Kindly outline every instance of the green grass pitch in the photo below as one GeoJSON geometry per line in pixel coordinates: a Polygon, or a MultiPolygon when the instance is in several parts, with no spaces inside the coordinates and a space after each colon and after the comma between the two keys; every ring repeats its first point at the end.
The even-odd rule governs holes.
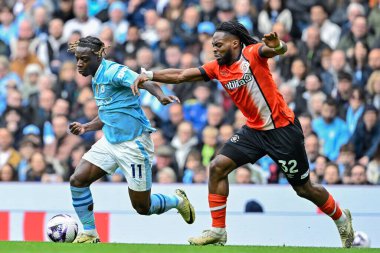
{"type": "Polygon", "coordinates": [[[147,244],[119,244],[115,243],[93,244],[72,244],[40,242],[0,242],[0,253],[194,253],[265,253],[338,253],[342,252],[349,253],[372,253],[379,252],[379,249],[363,249],[357,248],[353,249],[331,248],[303,247],[286,247],[252,246],[201,246],[179,245],[147,244]]]}

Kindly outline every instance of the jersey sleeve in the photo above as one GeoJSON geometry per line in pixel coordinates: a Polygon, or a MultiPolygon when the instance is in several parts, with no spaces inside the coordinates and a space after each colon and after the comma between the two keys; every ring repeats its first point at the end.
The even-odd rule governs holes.
{"type": "Polygon", "coordinates": [[[200,67],[199,68],[205,81],[208,81],[213,79],[217,79],[216,74],[216,69],[218,66],[218,65],[215,59],[214,61],[209,62],[200,67]]]}
{"type": "Polygon", "coordinates": [[[131,86],[138,76],[138,74],[127,67],[122,65],[119,65],[118,67],[114,69],[113,73],[112,82],[118,86],[130,87],[131,86]]]}
{"type": "Polygon", "coordinates": [[[264,57],[262,57],[261,54],[262,47],[265,45],[262,43],[255,43],[257,44],[252,44],[244,48],[243,55],[250,61],[266,61],[269,59],[264,57]]]}

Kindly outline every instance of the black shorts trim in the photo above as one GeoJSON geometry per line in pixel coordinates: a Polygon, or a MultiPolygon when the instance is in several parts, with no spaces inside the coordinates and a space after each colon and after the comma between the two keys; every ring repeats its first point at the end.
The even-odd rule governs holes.
{"type": "Polygon", "coordinates": [[[239,167],[245,164],[250,163],[250,158],[241,151],[232,145],[228,143],[226,143],[221,149],[219,152],[219,154],[223,155],[229,158],[234,161],[237,166],[238,167],[239,167]]]}

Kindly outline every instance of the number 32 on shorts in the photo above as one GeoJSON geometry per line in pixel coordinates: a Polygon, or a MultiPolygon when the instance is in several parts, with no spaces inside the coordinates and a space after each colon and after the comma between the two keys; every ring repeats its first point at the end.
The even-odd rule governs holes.
{"type": "Polygon", "coordinates": [[[278,160],[278,162],[281,166],[281,167],[284,172],[284,173],[288,173],[293,174],[298,172],[298,169],[296,169],[297,163],[297,161],[295,160],[291,160],[287,161],[283,160],[278,160]]]}

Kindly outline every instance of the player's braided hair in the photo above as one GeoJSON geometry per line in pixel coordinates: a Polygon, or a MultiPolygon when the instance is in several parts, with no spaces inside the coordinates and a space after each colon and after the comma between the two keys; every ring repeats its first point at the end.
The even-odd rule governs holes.
{"type": "Polygon", "coordinates": [[[243,44],[247,46],[251,44],[255,44],[259,42],[258,41],[252,37],[250,35],[248,31],[242,24],[237,21],[231,20],[233,21],[224,22],[219,25],[216,29],[216,31],[220,31],[228,33],[237,36],[243,44]]]}
{"type": "Polygon", "coordinates": [[[105,45],[101,40],[95,37],[89,36],[82,38],[74,42],[70,43],[68,43],[69,49],[68,47],[68,52],[74,53],[77,47],[85,47],[90,48],[93,53],[99,57],[101,57],[106,54],[105,50],[109,47],[107,47],[105,45]]]}

